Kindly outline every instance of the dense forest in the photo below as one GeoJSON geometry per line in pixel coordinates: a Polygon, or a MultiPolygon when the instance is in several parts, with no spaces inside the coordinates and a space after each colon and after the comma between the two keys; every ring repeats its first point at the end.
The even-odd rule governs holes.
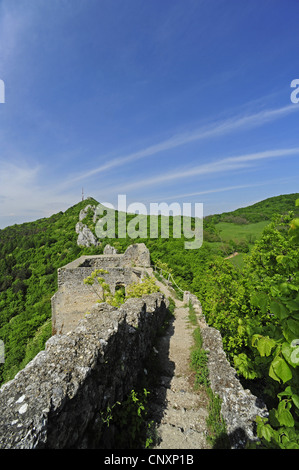
{"type": "MultiPolygon", "coordinates": [[[[200,299],[207,322],[221,331],[227,356],[248,388],[265,400],[270,410],[269,420],[260,420],[256,425],[264,447],[299,448],[299,376],[298,372],[299,356],[299,228],[298,193],[270,198],[259,203],[231,212],[209,216],[204,219],[204,241],[201,249],[185,250],[183,238],[129,239],[131,238],[104,239],[101,246],[89,248],[77,246],[77,234],[75,230],[80,210],[88,204],[98,204],[93,198],[83,201],[64,212],[34,222],[8,227],[0,231],[0,338],[5,344],[5,363],[0,365],[0,384],[9,380],[43,348],[46,340],[51,336],[51,298],[57,289],[57,269],[84,254],[101,254],[105,245],[109,243],[122,252],[132,243],[144,242],[150,250],[153,264],[163,263],[181,288],[193,292],[200,299]]],[[[87,213],[84,223],[94,230],[91,214],[87,213]]],[[[173,220],[170,216],[170,234],[173,220]]]]}

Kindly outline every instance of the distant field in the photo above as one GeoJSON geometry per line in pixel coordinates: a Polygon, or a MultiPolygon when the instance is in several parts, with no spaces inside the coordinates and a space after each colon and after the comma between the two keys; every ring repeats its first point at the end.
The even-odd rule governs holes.
{"type": "Polygon", "coordinates": [[[238,252],[238,254],[227,261],[236,267],[242,270],[244,263],[244,258],[243,260],[244,253],[242,247],[237,245],[234,249],[228,242],[232,241],[236,243],[246,241],[247,248],[250,252],[255,242],[261,237],[263,230],[270,222],[269,220],[255,223],[245,224],[240,225],[227,222],[220,222],[214,225],[222,241],[211,242],[207,242],[215,248],[222,250],[225,257],[230,255],[234,252],[238,252]]]}
{"type": "Polygon", "coordinates": [[[252,243],[260,237],[264,227],[268,225],[270,221],[260,221],[262,222],[241,225],[225,222],[221,222],[216,224],[216,228],[222,240],[226,242],[230,240],[234,240],[235,241],[243,239],[247,240],[250,243],[252,243]]]}

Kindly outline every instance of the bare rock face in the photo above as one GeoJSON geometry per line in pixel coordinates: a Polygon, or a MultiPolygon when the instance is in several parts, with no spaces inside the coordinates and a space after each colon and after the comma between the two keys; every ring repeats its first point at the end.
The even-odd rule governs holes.
{"type": "Polygon", "coordinates": [[[93,246],[98,246],[101,244],[100,243],[96,238],[89,228],[84,224],[82,222],[78,222],[76,225],[76,233],[78,233],[77,245],[80,246],[84,246],[88,247],[93,246]]]}
{"type": "Polygon", "coordinates": [[[93,222],[96,214],[96,206],[89,204],[80,211],[79,216],[79,221],[76,225],[76,233],[78,233],[77,246],[84,246],[88,247],[93,246],[99,246],[101,243],[97,239],[90,229],[82,222],[91,210],[93,214],[93,222]]]}
{"type": "Polygon", "coordinates": [[[131,267],[133,266],[137,266],[150,267],[151,263],[150,262],[150,253],[148,249],[144,243],[137,243],[139,244],[130,245],[127,249],[124,254],[124,264],[131,267]]]}
{"type": "Polygon", "coordinates": [[[81,222],[87,215],[89,210],[90,210],[94,213],[95,213],[96,207],[97,206],[91,205],[90,204],[88,205],[80,211],[79,216],[79,221],[81,222]]]}

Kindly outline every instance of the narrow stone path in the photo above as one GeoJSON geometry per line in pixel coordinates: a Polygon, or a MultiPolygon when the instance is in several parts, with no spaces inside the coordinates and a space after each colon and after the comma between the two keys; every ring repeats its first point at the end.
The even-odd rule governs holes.
{"type": "MultiPolygon", "coordinates": [[[[194,342],[192,334],[195,327],[188,321],[189,309],[184,307],[184,302],[174,299],[176,306],[174,313],[174,319],[169,326],[165,335],[159,338],[155,347],[156,351],[158,377],[151,406],[151,412],[157,424],[158,443],[155,449],[207,449],[211,447],[206,439],[207,431],[206,425],[208,398],[204,390],[198,392],[194,391],[192,382],[193,374],[190,368],[190,351],[194,342]]],[[[161,291],[168,297],[173,297],[165,285],[157,281],[161,291]]]]}

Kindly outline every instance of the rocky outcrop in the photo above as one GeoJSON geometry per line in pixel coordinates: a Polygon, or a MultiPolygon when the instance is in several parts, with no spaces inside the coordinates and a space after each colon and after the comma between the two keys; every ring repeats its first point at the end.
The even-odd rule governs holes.
{"type": "Polygon", "coordinates": [[[124,264],[128,266],[130,265],[133,266],[137,266],[150,267],[151,263],[150,262],[150,253],[145,244],[143,243],[137,243],[139,244],[135,244],[128,247],[124,254],[124,264]]]}
{"type": "Polygon", "coordinates": [[[79,216],[79,221],[81,222],[87,215],[90,210],[93,214],[94,216],[96,209],[96,207],[97,206],[88,204],[80,211],[79,216]]]}
{"type": "Polygon", "coordinates": [[[222,401],[221,412],[226,425],[227,432],[231,443],[231,448],[243,448],[248,441],[253,441],[257,440],[255,432],[255,419],[257,415],[264,417],[269,415],[265,404],[248,390],[244,389],[239,380],[236,371],[230,364],[223,349],[222,338],[220,332],[216,329],[208,326],[205,320],[200,303],[196,296],[185,291],[184,298],[184,302],[192,304],[198,316],[201,329],[201,334],[203,342],[203,349],[208,352],[208,363],[210,386],[213,392],[219,396],[222,401]]]}
{"type": "Polygon", "coordinates": [[[88,247],[93,246],[98,246],[101,244],[97,239],[90,229],[86,225],[79,221],[76,225],[75,229],[77,234],[78,234],[77,245],[80,246],[84,246],[88,247]]]}
{"type": "Polygon", "coordinates": [[[112,406],[116,401],[121,401],[137,384],[139,374],[143,374],[143,362],[151,350],[156,333],[163,322],[167,309],[166,301],[161,293],[147,295],[142,299],[129,299],[121,308],[117,309],[106,304],[98,304],[79,324],[75,330],[66,335],[54,335],[46,344],[45,351],[40,352],[15,378],[0,388],[0,449],[28,449],[49,448],[53,449],[74,448],[101,448],[101,411],[106,412],[108,405],[112,406]]]}

